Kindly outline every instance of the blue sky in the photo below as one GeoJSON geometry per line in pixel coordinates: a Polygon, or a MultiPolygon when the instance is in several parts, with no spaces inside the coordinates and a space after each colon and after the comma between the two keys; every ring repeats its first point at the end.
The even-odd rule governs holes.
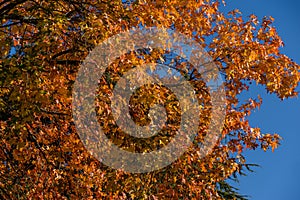
{"type": "MultiPolygon", "coordinates": [[[[255,126],[261,127],[263,132],[278,133],[283,137],[282,145],[272,153],[271,151],[265,152],[261,150],[249,151],[245,154],[248,163],[257,163],[262,167],[255,168],[255,172],[248,174],[248,176],[240,178],[240,183],[236,184],[242,194],[251,195],[250,199],[257,200],[280,200],[284,199],[291,200],[295,200],[300,199],[299,195],[300,165],[300,153],[299,149],[300,135],[300,116],[300,97],[281,101],[274,95],[270,95],[266,93],[263,87],[256,86],[252,86],[249,92],[243,94],[242,98],[260,95],[263,99],[263,104],[261,108],[250,116],[250,123],[255,126]]],[[[244,17],[253,14],[257,15],[261,20],[263,16],[272,16],[275,20],[274,24],[285,45],[280,51],[291,58],[300,65],[300,1],[296,0],[227,0],[227,7],[220,6],[223,11],[228,11],[237,8],[242,12],[244,17]]],[[[297,90],[300,91],[300,86],[297,90]]]]}

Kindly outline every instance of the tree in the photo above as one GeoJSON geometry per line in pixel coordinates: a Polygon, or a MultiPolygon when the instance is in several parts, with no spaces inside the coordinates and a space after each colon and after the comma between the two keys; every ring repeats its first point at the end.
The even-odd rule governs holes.
{"type": "MultiPolygon", "coordinates": [[[[254,82],[265,86],[266,90],[282,99],[297,96],[295,89],[299,82],[299,65],[278,51],[283,43],[272,24],[273,19],[265,17],[260,24],[257,17],[252,14],[246,21],[236,9],[227,15],[218,10],[219,2],[206,0],[200,1],[182,1],[178,0],[166,1],[104,1],[86,0],[82,1],[64,0],[53,1],[27,0],[1,0],[0,5],[0,42],[1,46],[0,75],[0,129],[1,133],[0,166],[0,196],[4,199],[44,198],[49,199],[184,199],[244,199],[224,180],[235,177],[251,167],[243,156],[245,149],[276,149],[280,141],[280,136],[276,134],[262,134],[259,128],[251,127],[247,119],[253,110],[259,108],[262,102],[261,97],[254,97],[245,103],[239,102],[238,95],[249,88],[249,84],[254,82]],[[160,170],[147,173],[134,174],[112,169],[94,158],[84,147],[76,131],[72,114],[72,88],[80,65],[92,49],[106,39],[134,27],[147,27],[170,28],[184,34],[200,44],[207,50],[225,80],[226,98],[226,115],[221,139],[210,154],[200,160],[197,153],[197,145],[191,146],[188,151],[172,164],[160,170]]],[[[98,91],[99,95],[97,111],[99,121],[107,132],[107,136],[117,145],[129,151],[141,152],[150,151],[167,143],[168,139],[163,135],[150,143],[145,140],[136,141],[127,137],[116,127],[109,123],[110,115],[108,111],[100,111],[109,103],[106,95],[110,94],[122,74],[133,66],[168,59],[168,53],[160,49],[146,50],[139,52],[131,52],[115,60],[106,71],[110,75],[101,77],[98,91]]],[[[150,120],[146,116],[151,104],[161,100],[156,94],[160,93],[171,98],[170,103],[165,105],[174,129],[178,128],[179,115],[177,98],[166,88],[155,85],[147,85],[136,91],[136,98],[131,99],[131,115],[139,125],[147,124],[150,120]],[[140,106],[142,102],[148,102],[144,108],[140,106]]],[[[188,64],[184,60],[174,63],[175,70],[184,69],[182,73],[194,87],[200,103],[204,108],[201,113],[201,121],[195,143],[202,141],[209,123],[210,97],[203,82],[194,71],[189,70],[188,64]]],[[[173,133],[170,128],[167,132],[171,138],[173,133]]]]}

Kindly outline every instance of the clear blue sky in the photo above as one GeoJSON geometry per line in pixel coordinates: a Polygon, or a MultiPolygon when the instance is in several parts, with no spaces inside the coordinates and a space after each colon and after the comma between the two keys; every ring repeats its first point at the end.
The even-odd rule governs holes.
{"type": "MultiPolygon", "coordinates": [[[[273,95],[266,94],[265,90],[261,87],[253,86],[248,93],[243,93],[243,98],[261,94],[263,100],[263,104],[260,110],[256,111],[250,118],[250,123],[255,126],[261,127],[263,132],[279,133],[284,139],[281,146],[272,153],[271,151],[263,152],[262,150],[250,151],[245,154],[248,162],[260,164],[261,168],[255,168],[255,172],[240,178],[240,183],[236,184],[242,194],[248,194],[254,200],[300,200],[299,190],[300,170],[300,127],[300,97],[281,101],[273,95]]],[[[252,13],[257,15],[261,20],[263,16],[271,16],[275,18],[274,24],[277,28],[278,32],[286,46],[280,50],[300,65],[300,0],[294,0],[227,0],[227,7],[220,6],[224,12],[230,10],[237,8],[242,12],[245,18],[252,13]]],[[[300,91],[300,86],[297,90],[300,91]]]]}

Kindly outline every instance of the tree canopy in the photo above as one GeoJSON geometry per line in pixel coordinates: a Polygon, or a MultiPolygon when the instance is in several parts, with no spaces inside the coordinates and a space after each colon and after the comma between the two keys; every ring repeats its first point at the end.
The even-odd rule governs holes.
{"type": "MultiPolygon", "coordinates": [[[[134,1],[104,0],[48,0],[0,0],[0,7],[0,134],[1,140],[0,159],[0,198],[8,199],[136,199],[244,199],[225,180],[229,178],[238,179],[237,175],[251,168],[242,153],[247,149],[275,149],[279,145],[280,136],[276,134],[262,133],[258,127],[251,127],[247,117],[263,103],[259,96],[251,98],[246,102],[240,102],[239,94],[249,89],[249,85],[253,83],[263,85],[269,93],[274,93],[281,99],[297,96],[296,88],[299,82],[299,72],[300,66],[278,51],[284,44],[272,25],[273,17],[266,17],[260,20],[254,15],[243,17],[237,9],[227,14],[220,12],[219,7],[222,2],[209,0],[191,1],[174,0],[164,1],[138,0],[134,1]],[[171,67],[179,71],[193,86],[200,105],[204,105],[200,115],[199,130],[194,143],[183,155],[170,165],[162,169],[146,173],[130,173],[110,168],[99,161],[88,152],[77,133],[72,113],[72,90],[80,66],[86,57],[94,48],[105,40],[117,34],[129,30],[134,27],[140,28],[147,27],[168,28],[183,34],[200,44],[209,54],[224,80],[226,96],[226,114],[220,139],[211,153],[200,159],[197,143],[203,141],[210,123],[210,96],[204,82],[185,60],[175,59],[171,67]]],[[[127,151],[136,152],[148,152],[167,144],[179,125],[181,112],[175,95],[166,87],[153,84],[140,87],[130,101],[130,114],[137,124],[143,125],[149,123],[150,119],[146,117],[150,107],[157,102],[163,102],[167,111],[169,124],[164,133],[153,138],[150,142],[146,139],[139,140],[126,136],[112,121],[109,98],[120,77],[134,66],[155,62],[168,63],[170,54],[162,49],[146,49],[140,52],[132,51],[118,58],[106,69],[105,76],[99,77],[99,87],[97,91],[96,108],[98,120],[107,136],[115,144],[127,151]]]]}

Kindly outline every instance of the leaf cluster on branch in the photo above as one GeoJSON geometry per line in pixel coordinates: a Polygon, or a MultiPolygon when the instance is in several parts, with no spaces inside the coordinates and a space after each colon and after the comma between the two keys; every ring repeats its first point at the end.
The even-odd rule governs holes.
{"type": "MultiPolygon", "coordinates": [[[[252,82],[265,86],[266,90],[282,99],[297,96],[296,88],[299,82],[299,72],[300,66],[278,51],[284,44],[272,25],[273,19],[266,17],[260,21],[253,14],[246,19],[236,9],[227,15],[219,11],[219,1],[204,0],[196,1],[171,0],[167,1],[140,0],[127,2],[115,0],[0,0],[0,137],[0,199],[201,199],[243,199],[247,197],[238,194],[234,188],[226,183],[227,178],[238,179],[236,174],[242,174],[251,166],[242,155],[246,149],[275,149],[279,145],[280,136],[276,134],[262,134],[259,128],[251,127],[247,118],[252,111],[260,107],[263,100],[259,97],[254,97],[245,102],[240,102],[237,96],[247,89],[252,82]],[[133,27],[153,27],[174,29],[202,45],[213,59],[224,79],[226,92],[226,115],[221,139],[212,153],[202,159],[198,159],[198,148],[196,144],[202,141],[210,121],[210,97],[205,85],[197,73],[189,68],[188,62],[176,60],[171,67],[181,72],[192,84],[199,99],[199,105],[203,105],[199,125],[199,132],[194,145],[183,155],[171,165],[161,170],[140,174],[132,174],[109,168],[88,153],[77,134],[72,116],[72,88],[81,63],[92,49],[108,38],[133,27]]],[[[138,98],[131,99],[131,115],[141,120],[136,123],[148,123],[147,112],[150,105],[141,106],[140,102],[170,101],[165,104],[172,125],[165,135],[160,135],[151,142],[130,140],[115,126],[110,122],[109,97],[119,77],[132,67],[159,60],[168,61],[167,52],[157,48],[150,53],[146,50],[139,55],[135,52],[131,52],[113,62],[106,71],[110,76],[103,76],[100,81],[96,103],[99,122],[115,144],[128,151],[147,152],[168,143],[173,134],[172,130],[178,128],[180,110],[177,103],[167,89],[154,86],[146,86],[136,93],[138,98]]]]}

